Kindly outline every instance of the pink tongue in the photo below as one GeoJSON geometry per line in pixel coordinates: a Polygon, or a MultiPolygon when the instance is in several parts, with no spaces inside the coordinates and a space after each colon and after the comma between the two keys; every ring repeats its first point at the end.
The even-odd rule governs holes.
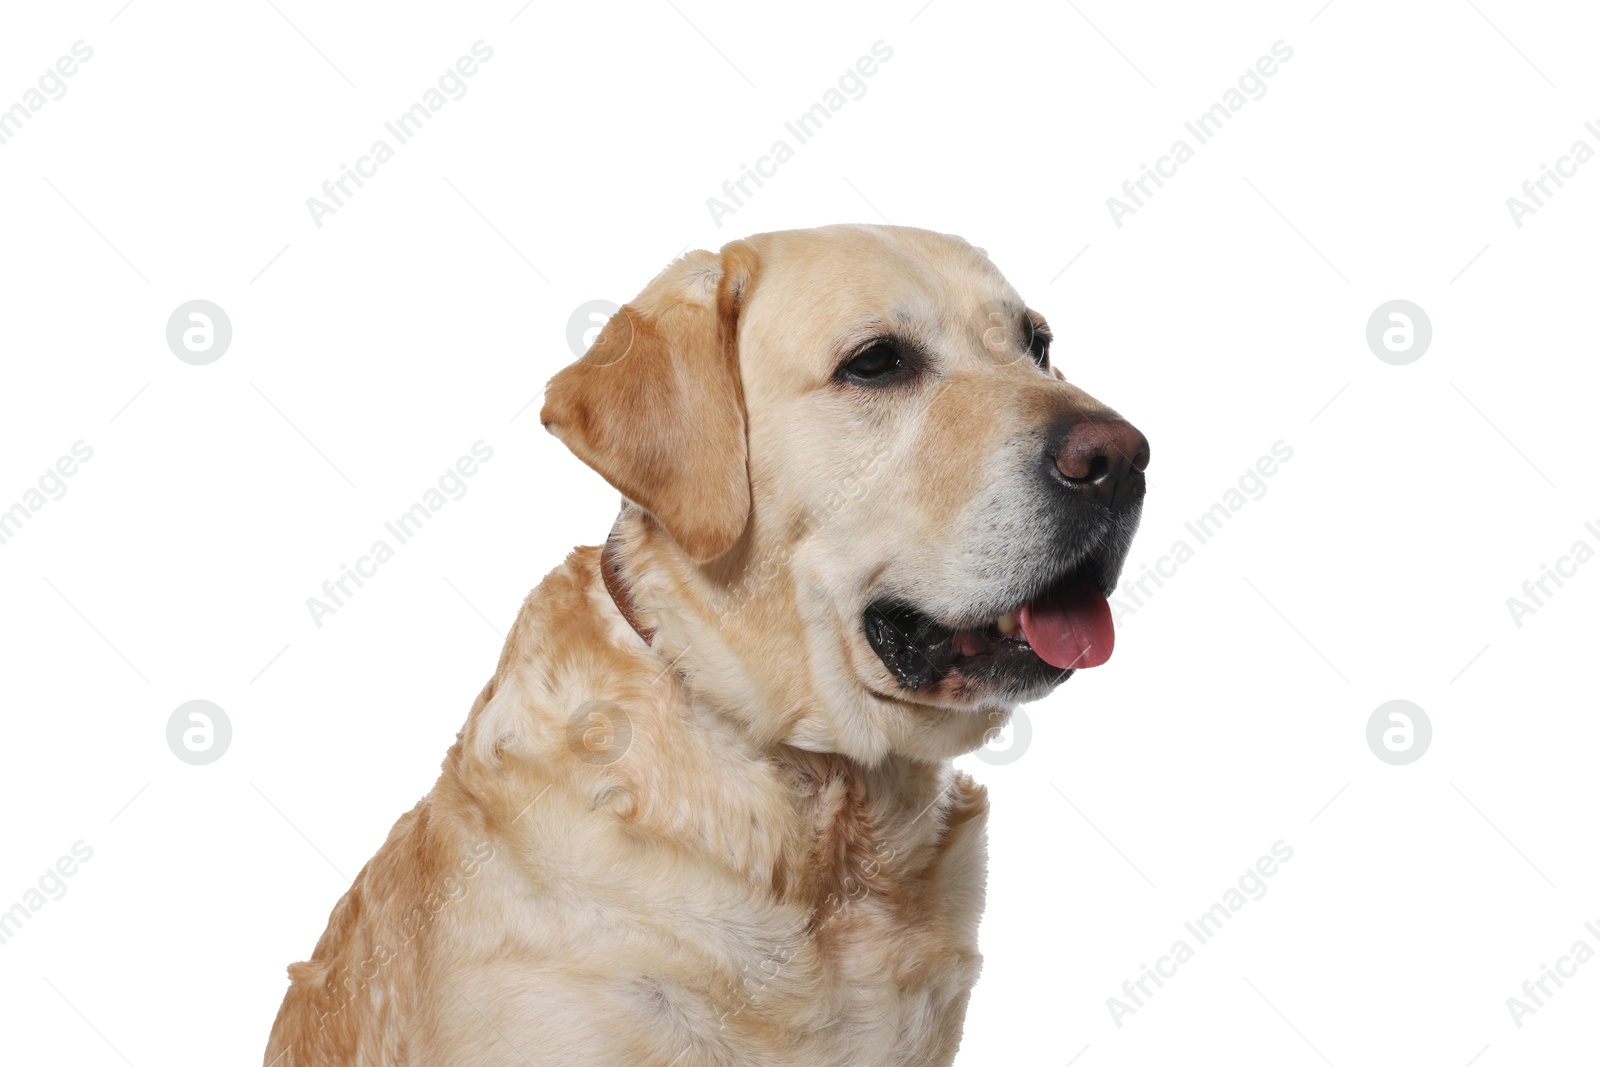
{"type": "Polygon", "coordinates": [[[1021,608],[1017,618],[1030,646],[1039,657],[1056,668],[1088,668],[1104,664],[1113,653],[1114,631],[1111,610],[1105,597],[1090,584],[1075,585],[1021,608]]]}

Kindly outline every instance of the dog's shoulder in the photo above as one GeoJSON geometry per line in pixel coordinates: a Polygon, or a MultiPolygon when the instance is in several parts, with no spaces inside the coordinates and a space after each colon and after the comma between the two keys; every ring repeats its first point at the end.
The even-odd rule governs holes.
{"type": "Polygon", "coordinates": [[[554,1021],[608,1023],[619,1041],[641,1040],[644,1024],[718,1038],[765,1063],[830,1062],[841,1034],[882,1027],[884,1009],[897,1018],[885,1049],[915,1027],[923,1007],[953,1008],[976,973],[976,926],[982,903],[984,791],[948,765],[892,759],[871,768],[844,757],[761,743],[712,706],[621,618],[598,577],[599,551],[581,548],[543,580],[522,606],[492,680],[481,690],[429,796],[402,819],[335,909],[310,962],[295,964],[268,1058],[289,1049],[296,1063],[404,1062],[434,1049],[473,1047],[485,1013],[520,1048],[548,1038],[554,1021]]]}

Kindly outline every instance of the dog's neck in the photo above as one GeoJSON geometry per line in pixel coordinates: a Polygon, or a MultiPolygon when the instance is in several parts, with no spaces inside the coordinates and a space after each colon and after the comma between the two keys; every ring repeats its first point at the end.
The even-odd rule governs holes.
{"type": "Polygon", "coordinates": [[[982,746],[987,731],[1008,719],[1010,708],[959,710],[885,702],[862,692],[847,661],[817,660],[832,653],[826,642],[814,645],[805,630],[806,611],[817,606],[803,603],[794,583],[792,544],[762,542],[752,534],[724,556],[704,566],[690,563],[654,519],[635,505],[625,504],[602,551],[601,578],[618,614],[650,650],[669,663],[702,698],[751,729],[761,743],[780,741],[808,751],[841,754],[870,767],[892,753],[936,763],[982,746]]]}

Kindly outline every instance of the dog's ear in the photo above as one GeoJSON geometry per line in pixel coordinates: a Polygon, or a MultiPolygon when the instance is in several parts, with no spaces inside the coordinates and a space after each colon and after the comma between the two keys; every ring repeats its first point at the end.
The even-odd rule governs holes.
{"type": "Polygon", "coordinates": [[[745,416],[738,362],[737,331],[741,303],[754,277],[756,254],[745,242],[734,242],[718,253],[696,251],[679,258],[607,322],[586,355],[549,381],[540,418],[544,426],[628,499],[652,514],[690,559],[703,563],[724,554],[739,539],[747,523],[750,507],[745,416]]]}

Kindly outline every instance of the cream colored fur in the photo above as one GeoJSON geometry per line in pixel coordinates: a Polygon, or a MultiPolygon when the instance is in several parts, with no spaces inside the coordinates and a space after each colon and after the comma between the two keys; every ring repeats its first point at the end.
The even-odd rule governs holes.
{"type": "Polygon", "coordinates": [[[1104,412],[1096,402],[1016,353],[997,316],[1021,316],[1024,304],[980,251],[953,237],[890,227],[836,227],[763,235],[678,260],[607,326],[588,357],[558,376],[547,393],[544,423],[628,497],[613,536],[648,644],[627,622],[599,579],[599,549],[578,548],[530,594],[432,792],[401,820],[337,906],[309,962],[296,964],[265,1055],[266,1064],[716,1067],[951,1064],[980,962],[976,939],[984,897],[986,793],[948,760],[977,747],[1011,707],[956,685],[904,692],[863,642],[860,614],[870,598],[892,591],[961,609],[981,596],[1038,581],[1025,534],[1037,429],[1061,411],[1104,412]],[[842,351],[888,322],[918,333],[941,362],[936,386],[863,400],[831,380],[842,351]]]}

